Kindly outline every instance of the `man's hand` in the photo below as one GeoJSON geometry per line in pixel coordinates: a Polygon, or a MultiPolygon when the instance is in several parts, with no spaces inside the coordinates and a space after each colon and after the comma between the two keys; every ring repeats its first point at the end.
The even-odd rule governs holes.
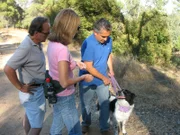
{"type": "Polygon", "coordinates": [[[108,74],[109,77],[114,76],[114,71],[109,71],[108,74]]]}
{"type": "Polygon", "coordinates": [[[110,79],[106,77],[105,77],[102,79],[104,83],[104,85],[109,85],[110,83],[110,79]]]}
{"type": "Polygon", "coordinates": [[[28,93],[33,95],[34,93],[33,92],[37,91],[33,89],[38,87],[40,86],[31,86],[35,83],[31,83],[29,84],[23,84],[20,89],[21,92],[28,93]]]}

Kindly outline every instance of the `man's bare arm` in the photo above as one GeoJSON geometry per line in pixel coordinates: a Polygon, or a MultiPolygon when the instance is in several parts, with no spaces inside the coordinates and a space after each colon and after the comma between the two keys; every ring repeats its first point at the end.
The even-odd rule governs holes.
{"type": "Polygon", "coordinates": [[[16,88],[22,92],[27,93],[33,94],[33,91],[35,91],[31,89],[36,87],[35,86],[31,86],[31,84],[21,84],[21,83],[18,79],[16,72],[14,69],[7,65],[5,65],[4,70],[5,73],[7,77],[10,81],[16,88]]]}
{"type": "Polygon", "coordinates": [[[6,66],[5,64],[4,71],[6,75],[10,81],[16,88],[20,90],[22,87],[22,86],[20,82],[17,77],[16,71],[14,69],[7,65],[6,66]]]}

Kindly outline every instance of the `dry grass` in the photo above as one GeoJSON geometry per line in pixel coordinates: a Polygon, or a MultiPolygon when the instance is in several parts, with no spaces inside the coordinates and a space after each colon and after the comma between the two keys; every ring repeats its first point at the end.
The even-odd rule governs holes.
{"type": "Polygon", "coordinates": [[[115,58],[114,63],[115,71],[115,75],[121,87],[125,88],[130,90],[136,94],[135,107],[134,114],[130,120],[129,125],[133,127],[135,131],[131,131],[138,135],[163,135],[167,133],[167,135],[177,135],[180,130],[180,110],[179,112],[180,106],[180,75],[180,71],[176,70],[168,69],[164,69],[160,67],[149,67],[143,64],[141,64],[135,60],[130,58],[124,58],[115,58]],[[171,131],[170,129],[171,126],[171,131]]]}

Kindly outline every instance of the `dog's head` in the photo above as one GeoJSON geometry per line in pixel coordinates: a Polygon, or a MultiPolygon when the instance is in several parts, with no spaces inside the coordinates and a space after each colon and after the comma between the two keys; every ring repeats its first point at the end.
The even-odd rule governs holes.
{"type": "Polygon", "coordinates": [[[130,91],[126,89],[122,89],[122,90],[117,92],[117,96],[121,98],[120,99],[125,99],[130,105],[134,104],[134,97],[135,99],[136,95],[130,91]],[[124,98],[123,97],[124,95],[124,98]]]}

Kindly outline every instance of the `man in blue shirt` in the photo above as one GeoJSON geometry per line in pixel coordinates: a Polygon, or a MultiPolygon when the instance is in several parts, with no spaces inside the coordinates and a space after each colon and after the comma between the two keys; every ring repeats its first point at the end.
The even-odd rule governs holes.
{"type": "Polygon", "coordinates": [[[109,81],[108,75],[114,75],[113,67],[112,62],[112,53],[111,55],[112,47],[112,39],[109,37],[111,33],[111,28],[112,30],[111,24],[106,19],[102,18],[99,20],[94,24],[93,33],[92,35],[85,39],[82,45],[81,52],[81,56],[82,60],[86,65],[86,70],[80,70],[80,75],[86,74],[89,73],[94,76],[94,77],[93,81],[89,82],[81,81],[79,85],[80,85],[80,94],[82,113],[82,132],[84,133],[88,132],[88,129],[91,124],[91,118],[90,105],[95,93],[97,94],[99,103],[100,105],[100,128],[102,135],[108,135],[109,126],[108,122],[109,114],[109,93],[108,86],[110,83],[110,79],[109,81]]]}

